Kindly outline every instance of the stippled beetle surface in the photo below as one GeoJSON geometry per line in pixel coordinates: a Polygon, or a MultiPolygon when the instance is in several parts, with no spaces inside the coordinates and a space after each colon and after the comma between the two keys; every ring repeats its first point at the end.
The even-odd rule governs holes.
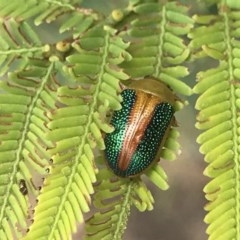
{"type": "Polygon", "coordinates": [[[142,173],[158,160],[162,148],[170,128],[174,123],[174,105],[176,97],[170,89],[163,83],[157,80],[149,78],[143,80],[135,81],[122,91],[121,95],[123,100],[122,103],[122,109],[114,112],[110,124],[113,125],[115,130],[105,136],[105,156],[107,163],[115,174],[121,177],[131,177],[139,175],[142,173]]]}

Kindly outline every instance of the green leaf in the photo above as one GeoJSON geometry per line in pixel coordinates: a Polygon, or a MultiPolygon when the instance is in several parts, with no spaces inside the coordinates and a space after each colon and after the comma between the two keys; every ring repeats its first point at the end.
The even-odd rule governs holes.
{"type": "Polygon", "coordinates": [[[190,52],[188,48],[182,40],[182,35],[188,33],[193,26],[193,20],[187,16],[187,8],[175,2],[170,2],[163,5],[153,1],[148,3],[141,3],[135,6],[132,11],[136,13],[135,19],[131,21],[129,29],[127,33],[127,38],[130,38],[132,42],[129,48],[129,51],[132,56],[132,61],[124,62],[122,65],[126,72],[134,78],[142,78],[149,75],[157,78],[169,85],[172,89],[178,93],[186,95],[191,95],[192,93],[191,88],[179,79],[188,75],[187,68],[178,65],[182,63],[188,58],[190,52]],[[183,31],[187,31],[184,34],[183,31]]]}
{"type": "Polygon", "coordinates": [[[1,31],[0,40],[0,76],[4,75],[8,71],[10,67],[14,66],[13,63],[20,69],[24,67],[27,63],[27,59],[31,57],[39,57],[43,50],[42,44],[35,32],[31,28],[26,22],[20,23],[16,22],[13,18],[8,20],[5,20],[0,23],[0,33],[1,31]],[[21,60],[16,59],[21,55],[21,60]]]}
{"type": "Polygon", "coordinates": [[[217,15],[199,16],[194,16],[195,21],[200,25],[189,34],[192,39],[190,46],[194,52],[196,58],[208,56],[218,62],[217,67],[197,73],[198,82],[194,88],[194,92],[200,94],[196,103],[196,107],[199,111],[196,127],[203,131],[197,139],[197,141],[200,145],[200,150],[205,156],[205,160],[208,164],[204,172],[204,174],[211,178],[209,182],[204,188],[206,198],[209,202],[205,208],[208,212],[204,220],[208,224],[207,233],[210,240],[219,239],[239,239],[240,220],[238,212],[238,206],[240,199],[240,193],[238,184],[240,176],[239,165],[240,160],[239,155],[239,120],[238,111],[239,79],[239,51],[240,47],[238,37],[238,27],[235,21],[239,16],[240,12],[234,9],[238,9],[238,5],[233,5],[233,1],[225,1],[227,3],[219,2],[217,15]]]}
{"type": "Polygon", "coordinates": [[[121,239],[126,226],[129,213],[130,213],[131,197],[133,182],[129,181],[129,179],[120,179],[116,178],[113,174],[106,169],[101,169],[97,176],[97,182],[95,186],[94,205],[98,211],[91,218],[87,220],[86,227],[86,234],[85,239],[121,239]]]}
{"type": "Polygon", "coordinates": [[[43,138],[49,130],[46,125],[49,120],[46,116],[47,112],[55,108],[56,94],[56,84],[52,78],[53,65],[39,59],[33,59],[28,61],[28,65],[25,69],[9,74],[9,80],[0,82],[1,89],[5,91],[0,96],[0,114],[1,118],[0,123],[0,163],[1,167],[0,196],[0,207],[1,211],[0,220],[1,224],[0,233],[0,239],[13,239],[15,235],[20,239],[27,228],[27,218],[30,205],[30,196],[34,199],[39,192],[33,180],[38,175],[45,175],[48,166],[49,156],[45,150],[51,146],[51,142],[43,138]],[[26,194],[21,192],[21,185],[22,180],[26,186],[26,194]],[[22,231],[12,226],[16,226],[19,225],[22,231]],[[37,71],[38,75],[32,74],[37,71]]]}
{"type": "Polygon", "coordinates": [[[58,16],[63,14],[67,12],[75,10],[75,5],[79,4],[79,0],[72,0],[70,1],[66,0],[54,1],[50,1],[44,0],[40,2],[38,2],[34,0],[27,0],[11,1],[1,0],[0,3],[0,15],[3,17],[11,17],[23,21],[29,18],[34,17],[35,17],[35,24],[38,25],[42,23],[44,21],[48,22],[48,23],[56,19],[58,16]]]}
{"type": "Polygon", "coordinates": [[[96,174],[98,170],[94,162],[94,151],[105,148],[102,133],[102,131],[109,132],[113,130],[106,122],[106,115],[109,109],[117,109],[121,107],[120,103],[121,99],[118,95],[120,89],[119,80],[125,80],[128,76],[116,65],[131,56],[126,51],[128,44],[123,42],[119,37],[115,36],[115,30],[100,25],[91,29],[79,39],[79,44],[73,45],[76,51],[71,55],[67,57],[69,65],[65,70],[66,77],[74,79],[76,83],[71,86],[62,86],[58,88],[58,100],[61,102],[62,106],[50,116],[51,122],[47,125],[52,130],[48,135],[48,139],[54,142],[54,146],[49,148],[48,152],[51,157],[53,164],[50,170],[50,174],[46,179],[39,199],[39,203],[36,208],[34,222],[30,229],[26,239],[37,239],[44,236],[51,238],[57,235],[67,239],[70,234],[76,230],[77,223],[83,223],[83,213],[90,211],[91,198],[90,196],[94,191],[92,184],[96,181],[96,174]],[[46,216],[44,221],[36,216],[46,216]],[[51,198],[53,199],[50,203],[45,200],[51,198]],[[51,214],[48,214],[50,208],[52,210],[51,214]]]}

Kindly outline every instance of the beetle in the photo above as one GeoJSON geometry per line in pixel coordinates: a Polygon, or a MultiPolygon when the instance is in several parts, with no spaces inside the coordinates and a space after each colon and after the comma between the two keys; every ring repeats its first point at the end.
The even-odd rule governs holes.
{"type": "Polygon", "coordinates": [[[19,188],[20,192],[24,195],[28,194],[28,191],[25,180],[24,179],[20,179],[19,184],[19,188]]]}
{"type": "Polygon", "coordinates": [[[161,81],[151,78],[146,78],[142,80],[135,80],[121,92],[122,102],[122,108],[114,112],[111,119],[110,124],[114,127],[114,131],[106,134],[104,139],[105,147],[104,153],[107,164],[114,173],[120,177],[131,177],[139,176],[160,159],[160,154],[171,127],[177,124],[174,115],[175,111],[174,106],[177,98],[170,88],[161,81]]]}

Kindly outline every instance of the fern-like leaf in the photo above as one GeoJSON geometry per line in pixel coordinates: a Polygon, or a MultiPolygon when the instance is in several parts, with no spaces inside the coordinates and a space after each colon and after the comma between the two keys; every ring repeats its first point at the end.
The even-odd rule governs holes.
{"type": "MultiPolygon", "coordinates": [[[[91,218],[87,220],[86,225],[86,234],[85,239],[121,239],[127,224],[128,216],[130,213],[130,208],[133,204],[141,211],[152,210],[154,201],[153,197],[151,193],[140,178],[133,179],[125,178],[119,178],[114,175],[110,170],[104,167],[104,159],[98,157],[98,164],[100,161],[102,167],[99,171],[97,178],[97,182],[94,186],[95,191],[93,203],[97,211],[91,218]]],[[[167,185],[164,180],[161,182],[162,186],[164,181],[165,186],[167,185]]],[[[158,165],[159,169],[154,169],[157,171],[161,171],[158,165]]]]}
{"type": "Polygon", "coordinates": [[[39,203],[35,212],[35,216],[44,216],[44,222],[41,217],[34,219],[34,223],[31,227],[26,239],[38,239],[39,237],[58,238],[69,239],[72,232],[76,232],[76,223],[83,223],[83,213],[89,211],[89,207],[91,200],[90,194],[94,192],[92,184],[96,181],[96,175],[97,169],[94,163],[94,157],[93,150],[97,147],[104,150],[104,144],[101,131],[109,132],[112,131],[112,127],[104,123],[107,109],[120,109],[120,98],[116,95],[120,90],[118,81],[129,77],[116,66],[126,58],[130,58],[130,55],[124,50],[129,46],[118,37],[114,36],[115,31],[113,29],[100,25],[91,29],[85,34],[73,45],[76,51],[66,59],[70,64],[65,70],[68,78],[73,78],[75,82],[72,87],[63,86],[58,89],[59,101],[65,106],[53,113],[51,122],[49,126],[52,131],[48,136],[51,141],[55,142],[55,146],[49,150],[53,163],[49,177],[47,177],[39,199],[39,203]],[[55,197],[50,201],[46,201],[51,195],[55,197]],[[51,214],[48,213],[51,208],[51,214]]]}
{"type": "Polygon", "coordinates": [[[46,176],[49,157],[45,150],[51,146],[51,142],[43,138],[48,131],[46,124],[49,120],[45,114],[50,110],[55,108],[56,94],[56,84],[52,75],[53,64],[50,64],[42,59],[37,59],[33,58],[28,60],[28,67],[22,71],[10,73],[8,81],[1,81],[0,86],[4,91],[0,96],[0,162],[1,166],[0,197],[0,239],[14,239],[14,235],[19,239],[28,228],[27,219],[29,215],[30,201],[29,197],[37,197],[38,191],[34,183],[34,180],[37,174],[46,176]],[[20,187],[23,180],[26,184],[28,195],[22,195],[20,187]],[[20,230],[15,227],[19,226],[20,230]]]}
{"type": "MultiPolygon", "coordinates": [[[[190,18],[185,16],[187,9],[175,3],[171,3],[161,6],[157,1],[131,1],[130,4],[123,13],[134,16],[134,20],[130,17],[130,22],[125,24],[130,26],[125,36],[127,39],[131,39],[131,44],[128,49],[132,56],[132,61],[126,61],[121,65],[127,73],[135,78],[143,77],[150,75],[160,79],[168,84],[179,93],[183,93],[187,95],[191,95],[191,89],[185,84],[181,82],[177,78],[186,76],[188,73],[185,67],[181,66],[175,66],[182,62],[188,57],[189,51],[187,47],[182,43],[179,36],[188,33],[191,27],[193,22],[190,18]],[[177,53],[171,50],[175,42],[177,53]],[[175,24],[175,28],[171,30],[170,26],[175,24]]],[[[118,179],[107,169],[101,167],[97,176],[98,180],[94,197],[94,205],[97,211],[87,222],[86,231],[86,239],[121,239],[123,233],[127,223],[127,219],[132,203],[141,211],[152,210],[154,201],[152,194],[147,188],[140,177],[134,180],[126,179],[118,179]]],[[[167,177],[163,169],[157,163],[145,173],[153,183],[161,189],[165,190],[168,188],[167,177]]],[[[175,141],[179,134],[177,131],[172,129],[166,142],[163,150],[161,156],[167,159],[172,160],[176,158],[175,153],[179,148],[179,144],[175,141]]],[[[123,30],[119,35],[124,36],[125,27],[123,30]]]]}
{"type": "MultiPolygon", "coordinates": [[[[182,40],[182,36],[189,32],[193,25],[193,20],[187,16],[187,8],[175,2],[170,2],[163,5],[160,4],[156,1],[138,1],[138,3],[132,6],[127,8],[133,11],[135,18],[131,20],[129,29],[127,31],[127,38],[131,38],[131,43],[129,50],[132,56],[132,60],[128,62],[124,62],[122,65],[126,72],[135,78],[144,77],[149,75],[157,78],[169,85],[176,93],[187,95],[191,95],[192,89],[179,79],[184,77],[189,73],[185,66],[178,65],[184,62],[189,55],[189,50],[182,40]]],[[[176,153],[179,148],[176,138],[178,137],[179,133],[175,130],[172,129],[166,142],[161,155],[164,159],[172,160],[176,158],[176,153]]],[[[177,102],[175,108],[179,109],[183,107],[183,103],[177,102]]],[[[166,176],[160,174],[158,177],[161,179],[166,176]]],[[[154,183],[159,186],[156,178],[154,183]]],[[[156,176],[156,172],[151,175],[148,176],[156,176]]],[[[166,188],[166,186],[162,186],[161,188],[166,188]]]]}
{"type": "Polygon", "coordinates": [[[156,1],[140,1],[140,3],[133,7],[133,11],[136,15],[129,28],[128,34],[132,41],[129,51],[133,57],[132,61],[123,64],[125,71],[135,78],[149,75],[157,78],[171,86],[172,89],[178,93],[189,95],[191,94],[191,89],[179,79],[189,74],[185,67],[178,65],[186,60],[189,55],[189,50],[182,40],[182,36],[188,33],[193,26],[193,22],[191,18],[187,16],[187,8],[175,2],[170,2],[163,5],[160,4],[156,1]]]}
{"type": "Polygon", "coordinates": [[[86,229],[87,234],[84,239],[122,239],[122,235],[126,227],[128,216],[130,212],[131,200],[131,194],[133,186],[133,182],[128,179],[120,179],[113,175],[107,168],[101,170],[97,176],[98,181],[95,185],[94,204],[98,212],[91,217],[87,222],[86,229]]]}
{"type": "Polygon", "coordinates": [[[59,16],[67,12],[75,10],[75,6],[77,7],[79,3],[79,1],[78,0],[74,0],[68,1],[70,0],[50,1],[46,0],[40,1],[30,0],[24,1],[26,0],[13,1],[1,0],[0,3],[0,13],[1,17],[7,17],[7,18],[11,17],[19,21],[23,21],[32,17],[35,17],[35,24],[38,25],[42,23],[44,21],[48,22],[48,23],[54,20],[59,16]]]}
{"type": "Polygon", "coordinates": [[[13,62],[15,63],[14,68],[20,69],[26,65],[28,60],[27,59],[34,56],[35,57],[44,50],[41,42],[36,34],[28,24],[24,22],[20,24],[13,19],[9,19],[0,23],[0,33],[1,31],[0,38],[0,76],[4,75],[9,69],[9,68],[13,66],[13,62]],[[16,61],[16,59],[21,56],[21,61],[16,61]]]}
{"type": "MultiPolygon", "coordinates": [[[[25,37],[22,33],[22,29],[25,34],[26,23],[20,25],[20,29],[16,24],[16,22],[26,22],[27,19],[34,17],[35,19],[35,25],[40,25],[43,21],[49,23],[55,20],[59,17],[66,19],[59,29],[60,33],[62,33],[69,30],[73,31],[73,38],[77,37],[83,32],[87,30],[94,22],[100,18],[100,16],[92,10],[86,9],[81,9],[79,5],[79,0],[75,0],[49,1],[45,0],[38,2],[34,0],[21,1],[11,1],[11,2],[3,0],[4,1],[0,1],[0,13],[1,17],[12,18],[7,25],[5,22],[0,30],[2,33],[6,32],[6,34],[1,34],[0,39],[0,50],[2,46],[5,51],[10,43],[16,47],[20,42],[21,46],[21,50],[20,54],[24,52],[23,46],[28,44],[29,45],[35,45],[36,41],[35,34],[31,33],[25,37]],[[13,36],[6,36],[11,34],[13,36]],[[11,29],[11,32],[8,30],[11,29]]],[[[29,50],[29,55],[33,50],[37,51],[34,48],[29,50]]],[[[14,54],[11,52],[12,56],[14,54]]]]}
{"type": "Polygon", "coordinates": [[[200,111],[197,118],[197,128],[204,130],[197,140],[200,145],[200,150],[205,156],[205,161],[209,164],[203,173],[212,179],[205,187],[204,191],[209,202],[205,208],[209,213],[205,216],[205,221],[208,225],[207,231],[210,240],[219,239],[229,240],[232,239],[240,239],[240,227],[239,208],[240,196],[239,181],[240,177],[239,164],[239,101],[240,91],[238,83],[240,79],[239,69],[240,65],[240,44],[239,40],[240,34],[238,25],[240,13],[239,8],[235,1],[220,2],[218,8],[218,15],[202,16],[194,16],[195,20],[200,26],[193,31],[189,36],[193,39],[190,45],[195,52],[195,57],[203,57],[208,56],[218,61],[219,65],[206,71],[198,73],[198,82],[193,90],[200,95],[196,104],[196,108],[200,111]]]}
{"type": "Polygon", "coordinates": [[[84,9],[81,11],[81,9],[78,9],[78,11],[74,11],[67,14],[66,15],[67,20],[62,24],[59,31],[62,33],[69,30],[73,31],[73,38],[77,38],[80,34],[86,31],[94,22],[94,21],[98,20],[99,16],[92,10],[88,10],[84,9]]]}
{"type": "MultiPolygon", "coordinates": [[[[189,55],[189,50],[182,40],[182,36],[186,35],[189,32],[193,25],[193,20],[187,16],[187,8],[175,2],[170,2],[163,5],[160,4],[156,1],[138,1],[138,3],[128,8],[133,10],[135,18],[130,22],[130,26],[127,32],[127,37],[131,39],[131,43],[129,50],[132,56],[132,60],[128,62],[124,62],[122,65],[126,72],[135,78],[144,77],[149,75],[157,78],[169,85],[176,93],[187,95],[191,95],[192,89],[179,79],[184,77],[189,73],[185,66],[178,65],[185,61],[189,55]]],[[[176,140],[179,135],[177,131],[172,129],[166,142],[161,155],[164,159],[172,160],[176,158],[176,153],[179,148],[179,145],[176,140]]],[[[151,169],[147,176],[156,176],[150,179],[158,186],[160,186],[158,180],[166,177],[158,171],[151,173],[151,169]]],[[[182,103],[178,102],[176,108],[179,109],[183,107],[182,103]]],[[[167,187],[163,185],[160,189],[166,189],[167,187]]]]}

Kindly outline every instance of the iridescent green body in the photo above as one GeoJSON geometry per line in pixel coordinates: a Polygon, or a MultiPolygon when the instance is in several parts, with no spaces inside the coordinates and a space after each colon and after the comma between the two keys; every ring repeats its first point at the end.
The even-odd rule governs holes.
{"type": "Polygon", "coordinates": [[[174,95],[167,86],[162,83],[151,79],[139,81],[134,85],[130,85],[130,88],[123,90],[121,94],[123,100],[122,103],[122,109],[114,112],[110,123],[114,126],[115,130],[105,136],[105,143],[106,147],[105,154],[106,159],[109,166],[115,174],[121,177],[132,177],[141,174],[155,162],[159,156],[160,151],[164,143],[169,129],[173,122],[174,116],[174,110],[173,106],[175,99],[174,95]],[[153,93],[145,89],[146,85],[148,88],[152,84],[153,93]],[[157,91],[156,87],[164,88],[157,91]],[[145,90],[141,89],[142,84],[145,90]]]}

